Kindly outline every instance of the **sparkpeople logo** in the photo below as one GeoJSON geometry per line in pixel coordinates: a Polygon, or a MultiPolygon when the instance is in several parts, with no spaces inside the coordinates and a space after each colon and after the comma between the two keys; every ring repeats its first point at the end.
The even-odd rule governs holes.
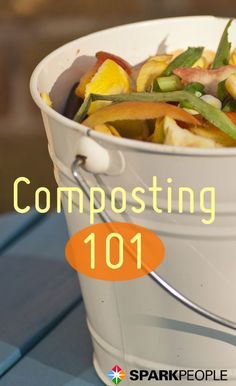
{"type": "Polygon", "coordinates": [[[112,380],[113,383],[117,385],[118,384],[123,380],[125,379],[126,375],[126,373],[117,365],[115,365],[112,369],[112,370],[107,373],[108,377],[112,380]]]}

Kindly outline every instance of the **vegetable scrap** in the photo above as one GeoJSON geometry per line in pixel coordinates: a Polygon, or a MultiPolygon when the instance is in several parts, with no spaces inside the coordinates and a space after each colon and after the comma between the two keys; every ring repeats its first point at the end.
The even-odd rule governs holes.
{"type": "MultiPolygon", "coordinates": [[[[148,58],[141,64],[132,67],[125,59],[113,54],[101,51],[97,52],[95,65],[84,74],[77,84],[73,86],[66,104],[65,115],[70,118],[100,133],[111,136],[173,146],[210,148],[231,147],[236,147],[236,49],[232,49],[229,40],[229,29],[233,20],[229,20],[224,30],[216,52],[201,46],[178,50],[174,52],[165,52],[148,58]]],[[[42,97],[48,105],[52,105],[46,94],[42,92],[42,97]]]]}

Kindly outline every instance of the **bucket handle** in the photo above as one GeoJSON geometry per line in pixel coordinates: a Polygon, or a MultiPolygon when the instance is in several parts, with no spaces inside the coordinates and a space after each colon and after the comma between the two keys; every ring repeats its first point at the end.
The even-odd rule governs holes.
{"type": "MultiPolygon", "coordinates": [[[[191,300],[172,286],[154,271],[148,273],[148,276],[157,284],[171,296],[176,300],[191,310],[207,319],[212,321],[218,324],[236,331],[236,322],[229,320],[206,309],[191,300]]],[[[87,157],[82,155],[77,155],[71,166],[71,171],[73,176],[77,183],[83,190],[87,198],[90,199],[90,187],[83,176],[79,173],[79,168],[85,164],[87,157]]],[[[112,222],[110,217],[106,210],[98,214],[103,222],[112,222]]],[[[94,202],[95,209],[98,209],[100,205],[95,197],[94,202]]]]}

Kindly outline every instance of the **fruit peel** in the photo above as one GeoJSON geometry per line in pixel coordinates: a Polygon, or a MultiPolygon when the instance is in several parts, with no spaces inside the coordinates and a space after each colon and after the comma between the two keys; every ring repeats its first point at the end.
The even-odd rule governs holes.
{"type": "MultiPolygon", "coordinates": [[[[121,66],[111,59],[106,59],[103,63],[99,68],[91,80],[86,86],[85,91],[85,99],[92,93],[105,95],[112,94],[128,93],[130,90],[130,84],[129,77],[127,73],[121,66]]],[[[88,112],[88,114],[92,114],[96,110],[100,109],[110,103],[106,101],[96,101],[92,102],[88,112]]]]}

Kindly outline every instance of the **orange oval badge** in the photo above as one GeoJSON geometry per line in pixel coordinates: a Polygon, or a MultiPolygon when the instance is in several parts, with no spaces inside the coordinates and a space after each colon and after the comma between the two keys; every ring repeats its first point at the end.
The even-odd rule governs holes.
{"type": "Polygon", "coordinates": [[[85,228],[71,237],[66,246],[66,256],[68,263],[77,271],[94,279],[113,281],[124,281],[133,279],[144,276],[155,269],[160,265],[164,258],[165,251],[163,243],[157,235],[146,228],[134,224],[119,222],[112,222],[93,225],[85,228]]]}

